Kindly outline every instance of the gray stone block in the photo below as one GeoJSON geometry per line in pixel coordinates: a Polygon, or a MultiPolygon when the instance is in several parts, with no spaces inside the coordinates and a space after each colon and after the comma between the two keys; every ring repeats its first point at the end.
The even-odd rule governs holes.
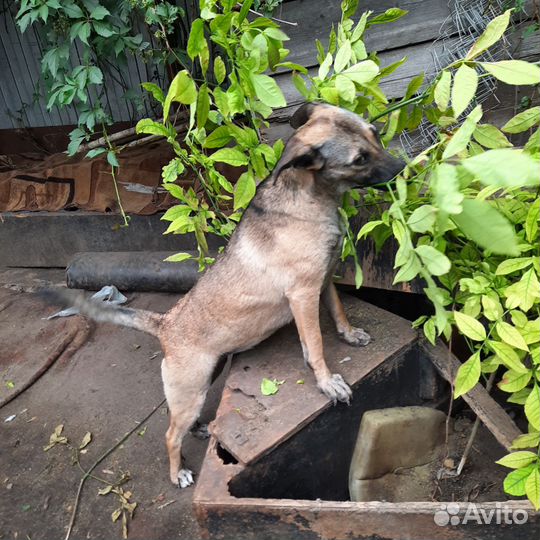
{"type": "MultiPolygon", "coordinates": [[[[427,464],[435,459],[439,447],[444,443],[446,415],[442,412],[431,408],[415,406],[416,407],[400,407],[368,411],[363,415],[349,473],[349,490],[352,501],[380,500],[395,500],[391,492],[397,490],[400,482],[407,481],[406,477],[387,478],[382,481],[373,481],[400,469],[410,469],[427,464]]],[[[411,501],[414,494],[404,495],[411,491],[400,486],[399,491],[411,501]]]]}

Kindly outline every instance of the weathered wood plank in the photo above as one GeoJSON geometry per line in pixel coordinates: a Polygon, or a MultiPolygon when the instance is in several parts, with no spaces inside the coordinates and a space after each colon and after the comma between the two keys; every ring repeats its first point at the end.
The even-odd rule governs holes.
{"type": "MultiPolygon", "coordinates": [[[[491,432],[500,444],[508,450],[510,450],[513,440],[522,433],[505,411],[489,394],[483,386],[477,385],[469,392],[462,397],[491,432]]],[[[426,342],[422,342],[420,345],[433,363],[439,372],[448,382],[453,383],[461,363],[441,342],[435,348],[426,342]]]]}
{"type": "MultiPolygon", "coordinates": [[[[279,331],[255,349],[240,354],[235,360],[228,378],[216,419],[211,426],[211,431],[225,448],[241,462],[250,464],[293,435],[331,406],[331,401],[317,389],[313,374],[303,365],[301,348],[296,329],[292,324],[279,331]],[[276,396],[262,396],[260,389],[261,380],[265,378],[287,379],[276,396]],[[306,384],[296,384],[296,380],[304,380],[306,384]]],[[[416,342],[416,334],[408,321],[381,309],[351,297],[344,296],[343,301],[351,323],[365,329],[372,337],[372,342],[365,347],[355,348],[348,345],[338,338],[334,325],[325,311],[321,312],[321,324],[329,369],[334,373],[341,373],[353,388],[366,376],[386,361],[404,353],[416,342]],[[339,362],[347,356],[351,360],[344,363],[339,362]]]]}
{"type": "MultiPolygon", "coordinates": [[[[450,14],[450,9],[447,2],[439,0],[369,0],[361,3],[357,13],[353,19],[357,21],[363,12],[370,10],[377,14],[393,7],[398,7],[409,12],[406,16],[395,22],[387,25],[377,25],[370,28],[366,35],[366,45],[368,50],[383,51],[432,40],[439,35],[440,27],[450,14]]],[[[316,56],[315,39],[319,39],[326,48],[328,41],[328,35],[333,24],[339,22],[341,15],[340,0],[329,0],[317,1],[315,10],[313,2],[307,0],[297,0],[283,5],[279,16],[286,20],[299,23],[296,27],[289,26],[283,27],[290,39],[286,47],[291,50],[289,60],[308,67],[316,65],[316,56]]]]}

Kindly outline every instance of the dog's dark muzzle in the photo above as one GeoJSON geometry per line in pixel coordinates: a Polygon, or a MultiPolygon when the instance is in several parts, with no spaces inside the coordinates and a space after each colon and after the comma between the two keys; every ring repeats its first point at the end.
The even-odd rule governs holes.
{"type": "Polygon", "coordinates": [[[403,160],[391,156],[387,156],[383,161],[373,168],[371,175],[367,180],[366,185],[374,186],[374,185],[387,183],[394,179],[405,168],[406,164],[403,160]]]}

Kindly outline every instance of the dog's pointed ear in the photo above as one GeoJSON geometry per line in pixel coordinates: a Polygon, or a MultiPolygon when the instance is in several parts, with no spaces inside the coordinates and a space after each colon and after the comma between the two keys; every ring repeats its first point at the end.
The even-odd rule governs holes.
{"type": "Polygon", "coordinates": [[[276,179],[284,169],[291,168],[295,168],[316,171],[322,169],[326,161],[321,152],[321,147],[306,145],[298,141],[291,140],[287,145],[281,158],[275,169],[274,175],[276,179]]]}
{"type": "Polygon", "coordinates": [[[308,102],[299,107],[295,112],[290,118],[289,122],[291,126],[295,129],[297,129],[306,123],[309,119],[318,105],[317,103],[310,103],[308,102]]]}

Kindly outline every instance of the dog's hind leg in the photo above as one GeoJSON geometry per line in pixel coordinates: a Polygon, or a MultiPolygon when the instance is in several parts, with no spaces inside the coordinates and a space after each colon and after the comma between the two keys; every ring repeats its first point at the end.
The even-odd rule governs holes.
{"type": "Polygon", "coordinates": [[[334,283],[330,282],[324,290],[322,294],[323,301],[330,313],[335,323],[338,334],[341,338],[349,344],[355,346],[364,346],[368,344],[371,339],[370,335],[361,328],[353,327],[348,320],[342,303],[340,299],[334,283]]]}
{"type": "Polygon", "coordinates": [[[349,403],[353,393],[340,374],[331,374],[324,359],[322,338],[319,319],[319,294],[317,290],[309,290],[296,290],[288,296],[290,306],[299,334],[300,339],[307,352],[307,358],[317,380],[317,385],[320,390],[335,403],[341,401],[349,403]]]}
{"type": "Polygon", "coordinates": [[[189,358],[166,358],[162,365],[162,372],[165,394],[169,408],[170,424],[166,434],[166,442],[169,458],[171,482],[177,486],[183,488],[187,487],[193,483],[193,472],[186,468],[182,468],[181,446],[184,437],[199,416],[205,400],[215,366],[218,359],[209,357],[190,352],[189,358]]]}

